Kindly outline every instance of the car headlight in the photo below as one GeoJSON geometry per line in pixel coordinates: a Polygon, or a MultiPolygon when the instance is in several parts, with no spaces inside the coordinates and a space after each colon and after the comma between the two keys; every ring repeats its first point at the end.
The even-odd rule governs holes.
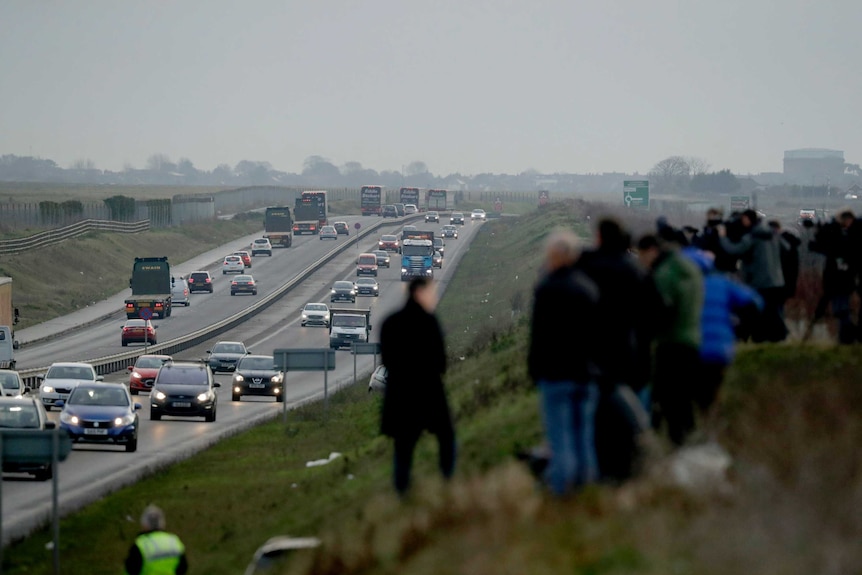
{"type": "Polygon", "coordinates": [[[128,414],[121,417],[115,418],[114,423],[115,426],[118,427],[126,426],[132,424],[134,421],[134,415],[128,414]]]}
{"type": "Polygon", "coordinates": [[[72,425],[79,425],[79,418],[76,416],[71,414],[64,411],[60,415],[60,421],[67,424],[72,425]]]}
{"type": "Polygon", "coordinates": [[[407,268],[402,267],[401,269],[401,273],[407,273],[407,268]]]}
{"type": "Polygon", "coordinates": [[[244,377],[242,375],[238,374],[237,373],[234,377],[234,381],[237,383],[244,381],[244,377]]]}
{"type": "Polygon", "coordinates": [[[349,293],[352,295],[354,295],[356,293],[354,289],[351,289],[349,293]]]}
{"type": "Polygon", "coordinates": [[[302,320],[307,320],[308,318],[307,314],[306,313],[302,313],[301,316],[302,320]]]}
{"type": "Polygon", "coordinates": [[[47,385],[46,385],[41,388],[41,390],[42,392],[47,393],[54,393],[54,389],[53,386],[47,385]]]}
{"type": "Polygon", "coordinates": [[[276,374],[271,378],[271,382],[274,383],[281,383],[283,379],[283,374],[276,374]]]}
{"type": "Polygon", "coordinates": [[[335,288],[334,290],[333,288],[331,291],[332,294],[335,294],[336,292],[335,288]]]}
{"type": "Polygon", "coordinates": [[[157,390],[154,394],[155,399],[161,401],[165,400],[166,399],[166,395],[162,392],[157,390]]]}
{"type": "Polygon", "coordinates": [[[209,395],[207,392],[203,392],[197,396],[197,400],[201,402],[207,401],[209,399],[209,395]]]}
{"type": "Polygon", "coordinates": [[[134,371],[131,373],[131,377],[137,379],[141,379],[142,377],[140,373],[136,371],[134,371]]]}

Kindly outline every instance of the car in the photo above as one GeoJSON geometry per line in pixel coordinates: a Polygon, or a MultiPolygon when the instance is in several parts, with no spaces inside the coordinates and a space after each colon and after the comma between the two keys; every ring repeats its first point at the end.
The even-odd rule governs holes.
{"type": "Polygon", "coordinates": [[[414,215],[418,213],[418,209],[416,205],[412,204],[405,204],[404,207],[404,215],[414,215]]]}
{"type": "Polygon", "coordinates": [[[337,221],[332,224],[338,235],[349,235],[349,228],[347,223],[343,221],[337,221]]]}
{"type": "Polygon", "coordinates": [[[457,229],[455,225],[448,224],[443,226],[440,234],[442,238],[446,238],[457,239],[458,237],[458,233],[457,229]]]}
{"type": "Polygon", "coordinates": [[[222,270],[223,274],[232,273],[242,274],[245,270],[245,266],[240,256],[236,255],[229,255],[224,258],[222,270]]]}
{"type": "Polygon", "coordinates": [[[204,417],[207,422],[216,422],[218,398],[214,388],[220,387],[220,383],[214,381],[213,373],[206,363],[173,361],[166,364],[159,370],[150,395],[150,420],[159,421],[164,415],[186,417],[204,417]]]}
{"type": "Polygon", "coordinates": [[[320,228],[319,235],[320,240],[329,239],[338,240],[338,233],[333,225],[325,225],[320,228]]]}
{"type": "Polygon", "coordinates": [[[432,268],[442,268],[443,260],[443,254],[439,251],[435,251],[432,257],[432,268]]]}
{"type": "Polygon", "coordinates": [[[284,402],[284,392],[283,388],[284,374],[275,367],[274,357],[270,355],[247,355],[240,359],[233,377],[231,391],[232,401],[241,401],[242,395],[272,396],[279,402],[284,402]]]}
{"type": "Polygon", "coordinates": [[[18,371],[6,369],[0,369],[0,396],[5,397],[22,397],[30,392],[26,386],[18,371]]]}
{"type": "Polygon", "coordinates": [[[419,231],[417,226],[408,224],[408,225],[403,226],[403,232],[419,231]]]}
{"type": "Polygon", "coordinates": [[[400,241],[396,235],[390,234],[383,234],[378,242],[378,249],[391,252],[400,252],[400,241]]]}
{"type": "Polygon", "coordinates": [[[453,212],[450,216],[450,224],[454,224],[465,225],[465,220],[463,212],[453,212]]]}
{"type": "Polygon", "coordinates": [[[376,367],[372,373],[369,380],[368,389],[368,393],[375,391],[381,392],[385,391],[388,374],[387,368],[381,364],[376,367]]]}
{"type": "Polygon", "coordinates": [[[211,350],[207,350],[207,364],[213,373],[217,373],[221,371],[228,372],[233,372],[239,359],[249,353],[244,343],[237,341],[219,341],[213,346],[211,350]]]}
{"type": "Polygon", "coordinates": [[[433,240],[433,247],[435,251],[439,251],[442,256],[445,252],[445,244],[444,240],[440,237],[435,237],[433,240]]]}
{"type": "Polygon", "coordinates": [[[248,274],[243,274],[235,277],[231,282],[230,293],[232,297],[240,293],[249,293],[253,295],[257,295],[257,285],[252,275],[248,274]]]}
{"type": "Polygon", "coordinates": [[[393,205],[384,205],[381,214],[383,218],[392,217],[398,217],[398,213],[397,208],[393,205]]]}
{"type": "Polygon", "coordinates": [[[209,272],[200,270],[198,271],[194,271],[189,274],[187,281],[189,288],[189,292],[192,293],[203,291],[210,293],[213,293],[213,287],[212,278],[209,272]]]}
{"type": "Polygon", "coordinates": [[[130,319],[126,320],[122,327],[121,338],[121,345],[124,347],[133,342],[148,344],[157,344],[156,327],[150,320],[137,319],[130,319]]]}
{"type": "Polygon", "coordinates": [[[40,379],[39,397],[44,407],[49,411],[60,400],[66,400],[73,389],[82,383],[92,383],[104,380],[103,376],[97,374],[94,367],[90,363],[78,362],[56,362],[51,365],[46,373],[37,375],[37,379],[40,379]]]}
{"type": "Polygon", "coordinates": [[[172,306],[182,305],[188,307],[191,303],[189,286],[187,280],[182,277],[178,278],[172,278],[171,301],[172,306]]]}
{"type": "Polygon", "coordinates": [[[357,278],[354,283],[357,295],[367,295],[376,297],[379,296],[379,284],[375,278],[361,277],[363,278],[357,278]]]}
{"type": "Polygon", "coordinates": [[[304,307],[301,313],[301,326],[304,327],[308,325],[322,325],[325,327],[329,327],[330,321],[330,316],[329,307],[324,303],[318,303],[307,303],[304,307]]]}
{"type": "Polygon", "coordinates": [[[396,208],[397,214],[400,217],[405,215],[405,204],[401,203],[395,203],[394,206],[396,208]]]}
{"type": "Polygon", "coordinates": [[[356,275],[359,276],[366,275],[377,276],[378,271],[377,256],[373,253],[368,252],[364,253],[360,253],[357,259],[356,275]]]}
{"type": "Polygon", "coordinates": [[[250,251],[240,250],[234,252],[230,255],[235,255],[240,257],[242,261],[245,268],[252,268],[252,261],[250,251]]]}
{"type": "MultiPolygon", "coordinates": [[[[38,398],[26,396],[18,398],[7,397],[0,401],[0,430],[39,430],[54,429],[56,424],[50,420],[44,407],[38,398]]],[[[26,473],[32,475],[37,480],[43,481],[53,478],[53,468],[50,463],[36,462],[26,454],[10,453],[7,447],[2,462],[2,471],[6,473],[26,473]]]]}
{"type": "Polygon", "coordinates": [[[374,250],[373,252],[377,258],[377,264],[379,268],[381,267],[390,268],[391,259],[389,254],[390,253],[384,250],[374,250]]]}
{"type": "Polygon", "coordinates": [[[471,220],[479,220],[484,221],[486,218],[486,213],[484,210],[480,209],[474,209],[471,213],[471,220]]]}
{"type": "Polygon", "coordinates": [[[124,446],[126,452],[136,452],[138,443],[139,418],[136,412],[142,408],[141,404],[133,401],[126,387],[111,383],[89,383],[80,385],[74,389],[67,400],[61,400],[60,428],[67,432],[73,443],[107,443],[124,446]]]}
{"type": "Polygon", "coordinates": [[[330,302],[343,301],[347,301],[355,303],[356,297],[355,284],[351,281],[343,281],[335,281],[331,290],[330,302]]]}
{"type": "Polygon", "coordinates": [[[425,222],[432,222],[439,223],[439,213],[436,211],[430,211],[425,213],[425,222]]]}
{"type": "Polygon", "coordinates": [[[156,376],[161,366],[172,360],[171,355],[155,354],[145,354],[138,357],[134,364],[127,368],[130,373],[129,382],[130,395],[137,395],[141,392],[149,392],[151,389],[156,376]]]}
{"type": "Polygon", "coordinates": [[[257,238],[252,241],[251,247],[251,254],[253,257],[259,254],[264,254],[272,258],[272,246],[270,240],[267,238],[257,238]]]}

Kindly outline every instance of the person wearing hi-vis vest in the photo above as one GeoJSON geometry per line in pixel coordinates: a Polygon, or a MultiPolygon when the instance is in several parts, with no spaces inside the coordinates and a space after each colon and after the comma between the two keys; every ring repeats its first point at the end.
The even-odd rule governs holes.
{"type": "Polygon", "coordinates": [[[143,511],[140,522],[142,529],[131,546],[125,560],[125,571],[127,575],[183,575],[187,572],[188,568],[184,545],[178,536],[165,530],[165,517],[163,511],[155,505],[150,505],[143,511]]]}

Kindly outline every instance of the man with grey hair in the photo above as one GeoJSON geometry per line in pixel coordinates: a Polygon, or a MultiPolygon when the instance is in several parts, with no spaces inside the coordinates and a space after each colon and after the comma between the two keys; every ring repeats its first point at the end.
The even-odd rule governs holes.
{"type": "Polygon", "coordinates": [[[554,494],[562,496],[583,485],[598,480],[599,472],[595,444],[595,415],[599,399],[591,331],[597,318],[595,312],[599,298],[598,288],[585,274],[574,267],[580,254],[580,240],[571,230],[558,230],[551,233],[545,244],[545,258],[543,274],[535,287],[528,355],[528,372],[540,389],[542,415],[546,436],[551,452],[551,459],[545,473],[546,482],[554,494]]]}
{"type": "Polygon", "coordinates": [[[126,575],[183,575],[187,573],[188,567],[184,546],[179,537],[174,534],[165,531],[165,517],[163,511],[158,507],[151,504],[144,509],[140,521],[142,531],[136,538],[129,550],[124,564],[126,575]]]}

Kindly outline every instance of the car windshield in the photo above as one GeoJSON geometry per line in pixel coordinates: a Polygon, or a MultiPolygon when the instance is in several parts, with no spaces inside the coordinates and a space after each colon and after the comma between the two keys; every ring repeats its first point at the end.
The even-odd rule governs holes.
{"type": "Polygon", "coordinates": [[[354,287],[353,286],[352,282],[337,282],[334,284],[334,288],[343,290],[347,289],[351,289],[354,287]]]}
{"type": "Polygon", "coordinates": [[[234,281],[237,282],[248,282],[252,281],[252,276],[245,275],[236,276],[236,277],[234,281]]]}
{"type": "Polygon", "coordinates": [[[384,235],[380,237],[382,241],[390,242],[398,240],[397,239],[397,237],[393,235],[384,235]]]}
{"type": "Polygon", "coordinates": [[[192,274],[189,279],[198,280],[205,280],[207,276],[206,274],[192,274]]]}
{"type": "Polygon", "coordinates": [[[377,258],[377,257],[373,255],[369,256],[360,256],[359,261],[360,264],[364,264],[369,265],[375,264],[376,266],[377,258]]]}
{"type": "Polygon", "coordinates": [[[274,359],[270,356],[265,357],[245,357],[238,365],[237,370],[274,370],[274,359]]]}
{"type": "Polygon", "coordinates": [[[337,315],[332,320],[333,326],[350,327],[365,327],[365,319],[363,316],[337,315]]]}
{"type": "Polygon", "coordinates": [[[19,382],[17,374],[13,372],[7,371],[0,371],[0,384],[2,384],[2,387],[8,389],[19,389],[19,382]]]}
{"type": "Polygon", "coordinates": [[[127,327],[143,327],[146,325],[144,320],[128,320],[125,325],[127,327]]]}
{"type": "Polygon", "coordinates": [[[331,226],[325,226],[320,230],[325,233],[330,233],[336,230],[335,229],[335,228],[331,226]]]}
{"type": "Polygon", "coordinates": [[[46,374],[46,379],[76,379],[93,380],[95,379],[93,371],[89,368],[76,366],[52,366],[46,374]]]}
{"type": "Polygon", "coordinates": [[[245,349],[241,344],[235,343],[218,343],[212,348],[212,353],[233,353],[238,354],[245,353],[245,349]]]}
{"type": "Polygon", "coordinates": [[[356,280],[356,283],[362,285],[376,285],[377,283],[376,281],[370,278],[360,278],[356,280]]]}
{"type": "Polygon", "coordinates": [[[225,258],[225,261],[231,263],[236,263],[241,261],[241,258],[237,256],[233,256],[225,258]]]}
{"type": "Polygon", "coordinates": [[[16,403],[6,403],[0,403],[0,428],[18,428],[23,429],[40,427],[39,418],[36,406],[32,404],[27,404],[23,405],[16,403]]]}
{"type": "Polygon", "coordinates": [[[194,367],[192,368],[173,368],[160,370],[158,381],[159,384],[172,385],[207,385],[208,381],[203,367],[194,367]]]}
{"type": "Polygon", "coordinates": [[[144,356],[140,356],[136,364],[136,368],[158,368],[162,366],[167,360],[167,358],[150,357],[144,356]]]}
{"type": "Polygon", "coordinates": [[[78,386],[68,398],[68,405],[75,405],[104,406],[129,406],[129,401],[124,388],[119,387],[113,388],[99,388],[78,386]]]}
{"type": "Polygon", "coordinates": [[[402,246],[402,256],[426,256],[432,254],[432,246],[428,245],[422,245],[418,246],[402,246]]]}
{"type": "Polygon", "coordinates": [[[257,239],[253,241],[255,242],[253,243],[260,244],[264,244],[269,243],[267,239],[257,239]]]}
{"type": "Polygon", "coordinates": [[[305,308],[308,311],[326,311],[327,307],[323,304],[307,304],[305,308]]]}

